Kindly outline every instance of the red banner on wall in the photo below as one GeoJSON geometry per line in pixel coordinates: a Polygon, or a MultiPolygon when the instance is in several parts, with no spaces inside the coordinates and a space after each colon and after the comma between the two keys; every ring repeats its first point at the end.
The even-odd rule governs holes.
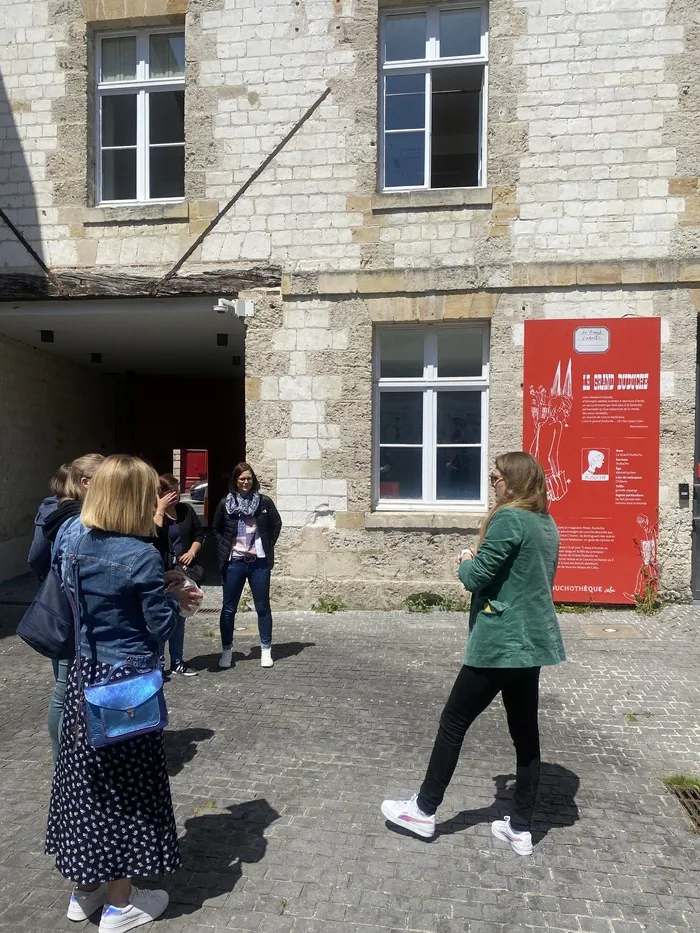
{"type": "Polygon", "coordinates": [[[658,581],[658,514],[660,402],[660,319],[653,318],[594,320],[542,320],[525,322],[525,336],[523,448],[537,456],[545,469],[550,506],[561,535],[560,563],[553,593],[557,602],[631,603],[658,581]]]}

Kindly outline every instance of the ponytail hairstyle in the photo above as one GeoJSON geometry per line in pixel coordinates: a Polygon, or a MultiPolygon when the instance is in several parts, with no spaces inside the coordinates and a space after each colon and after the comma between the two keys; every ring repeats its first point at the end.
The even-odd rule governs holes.
{"type": "Polygon", "coordinates": [[[483,522],[478,542],[479,546],[483,542],[489,525],[495,514],[504,507],[517,508],[542,514],[548,514],[548,504],[545,473],[539,461],[531,454],[521,451],[503,454],[495,459],[495,466],[503,476],[506,484],[506,495],[493,506],[483,522]]]}
{"type": "Polygon", "coordinates": [[[58,499],[64,498],[65,494],[65,485],[71,469],[71,463],[69,462],[61,465],[51,479],[49,485],[51,495],[58,499]]]}
{"type": "Polygon", "coordinates": [[[71,463],[69,473],[65,481],[63,494],[64,498],[82,502],[87,491],[82,482],[83,479],[92,479],[99,466],[103,463],[105,457],[100,454],[88,454],[78,458],[71,463]]]}

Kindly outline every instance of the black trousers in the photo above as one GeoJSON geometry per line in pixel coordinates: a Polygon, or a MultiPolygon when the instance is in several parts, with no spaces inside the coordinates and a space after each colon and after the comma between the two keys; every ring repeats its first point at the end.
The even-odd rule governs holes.
{"type": "Polygon", "coordinates": [[[500,691],[506,712],[509,730],[516,752],[516,783],[511,825],[515,831],[529,830],[531,823],[540,770],[540,750],[538,720],[538,705],[540,668],[475,668],[464,665],[460,671],[441,717],[439,728],[425,778],[418,796],[418,805],[426,814],[433,814],[441,804],[456,767],[465,735],[471,724],[491,703],[500,691]]]}

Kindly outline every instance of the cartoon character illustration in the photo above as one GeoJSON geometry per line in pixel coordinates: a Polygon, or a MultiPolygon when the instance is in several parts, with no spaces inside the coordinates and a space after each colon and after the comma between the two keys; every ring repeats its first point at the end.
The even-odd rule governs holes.
{"type": "MultiPolygon", "coordinates": [[[[588,465],[582,475],[582,480],[587,482],[602,481],[606,481],[609,477],[609,473],[599,473],[595,472],[604,468],[606,457],[606,453],[600,450],[595,449],[587,451],[587,460],[588,465]]],[[[584,457],[586,452],[584,450],[584,457]]]]}
{"type": "Polygon", "coordinates": [[[652,522],[646,514],[640,514],[637,518],[637,524],[642,531],[643,537],[637,540],[642,561],[637,577],[634,593],[639,594],[645,593],[650,584],[656,593],[658,587],[659,571],[658,548],[658,526],[652,522]]]}
{"type": "Polygon", "coordinates": [[[572,378],[572,362],[570,358],[563,386],[561,379],[562,365],[559,361],[551,389],[547,390],[542,386],[536,387],[530,385],[531,411],[534,427],[534,436],[529,452],[542,461],[545,469],[548,496],[551,502],[560,500],[567,494],[570,481],[560,463],[560,446],[564,429],[568,427],[568,419],[571,414],[573,401],[572,378]],[[540,455],[546,451],[546,462],[540,455]]]}

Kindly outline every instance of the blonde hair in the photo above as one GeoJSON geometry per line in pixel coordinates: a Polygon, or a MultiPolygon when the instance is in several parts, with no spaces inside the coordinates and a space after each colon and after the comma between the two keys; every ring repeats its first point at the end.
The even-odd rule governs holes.
{"type": "Polygon", "coordinates": [[[65,480],[63,490],[63,498],[81,501],[85,498],[86,488],[81,481],[85,478],[91,480],[99,466],[104,462],[104,456],[100,454],[88,454],[74,460],[70,465],[68,474],[65,480]]]}
{"type": "Polygon", "coordinates": [[[548,514],[548,504],[545,473],[539,461],[529,453],[518,451],[498,456],[495,461],[495,467],[502,475],[506,484],[506,494],[491,509],[483,522],[478,544],[483,542],[489,525],[495,514],[504,507],[517,508],[542,514],[548,514]]]}
{"type": "Polygon", "coordinates": [[[88,489],[81,515],[81,521],[86,527],[120,534],[143,537],[152,535],[154,531],[154,514],[156,506],[158,487],[158,477],[156,471],[141,459],[127,455],[120,454],[108,457],[97,470],[88,489]]]}

